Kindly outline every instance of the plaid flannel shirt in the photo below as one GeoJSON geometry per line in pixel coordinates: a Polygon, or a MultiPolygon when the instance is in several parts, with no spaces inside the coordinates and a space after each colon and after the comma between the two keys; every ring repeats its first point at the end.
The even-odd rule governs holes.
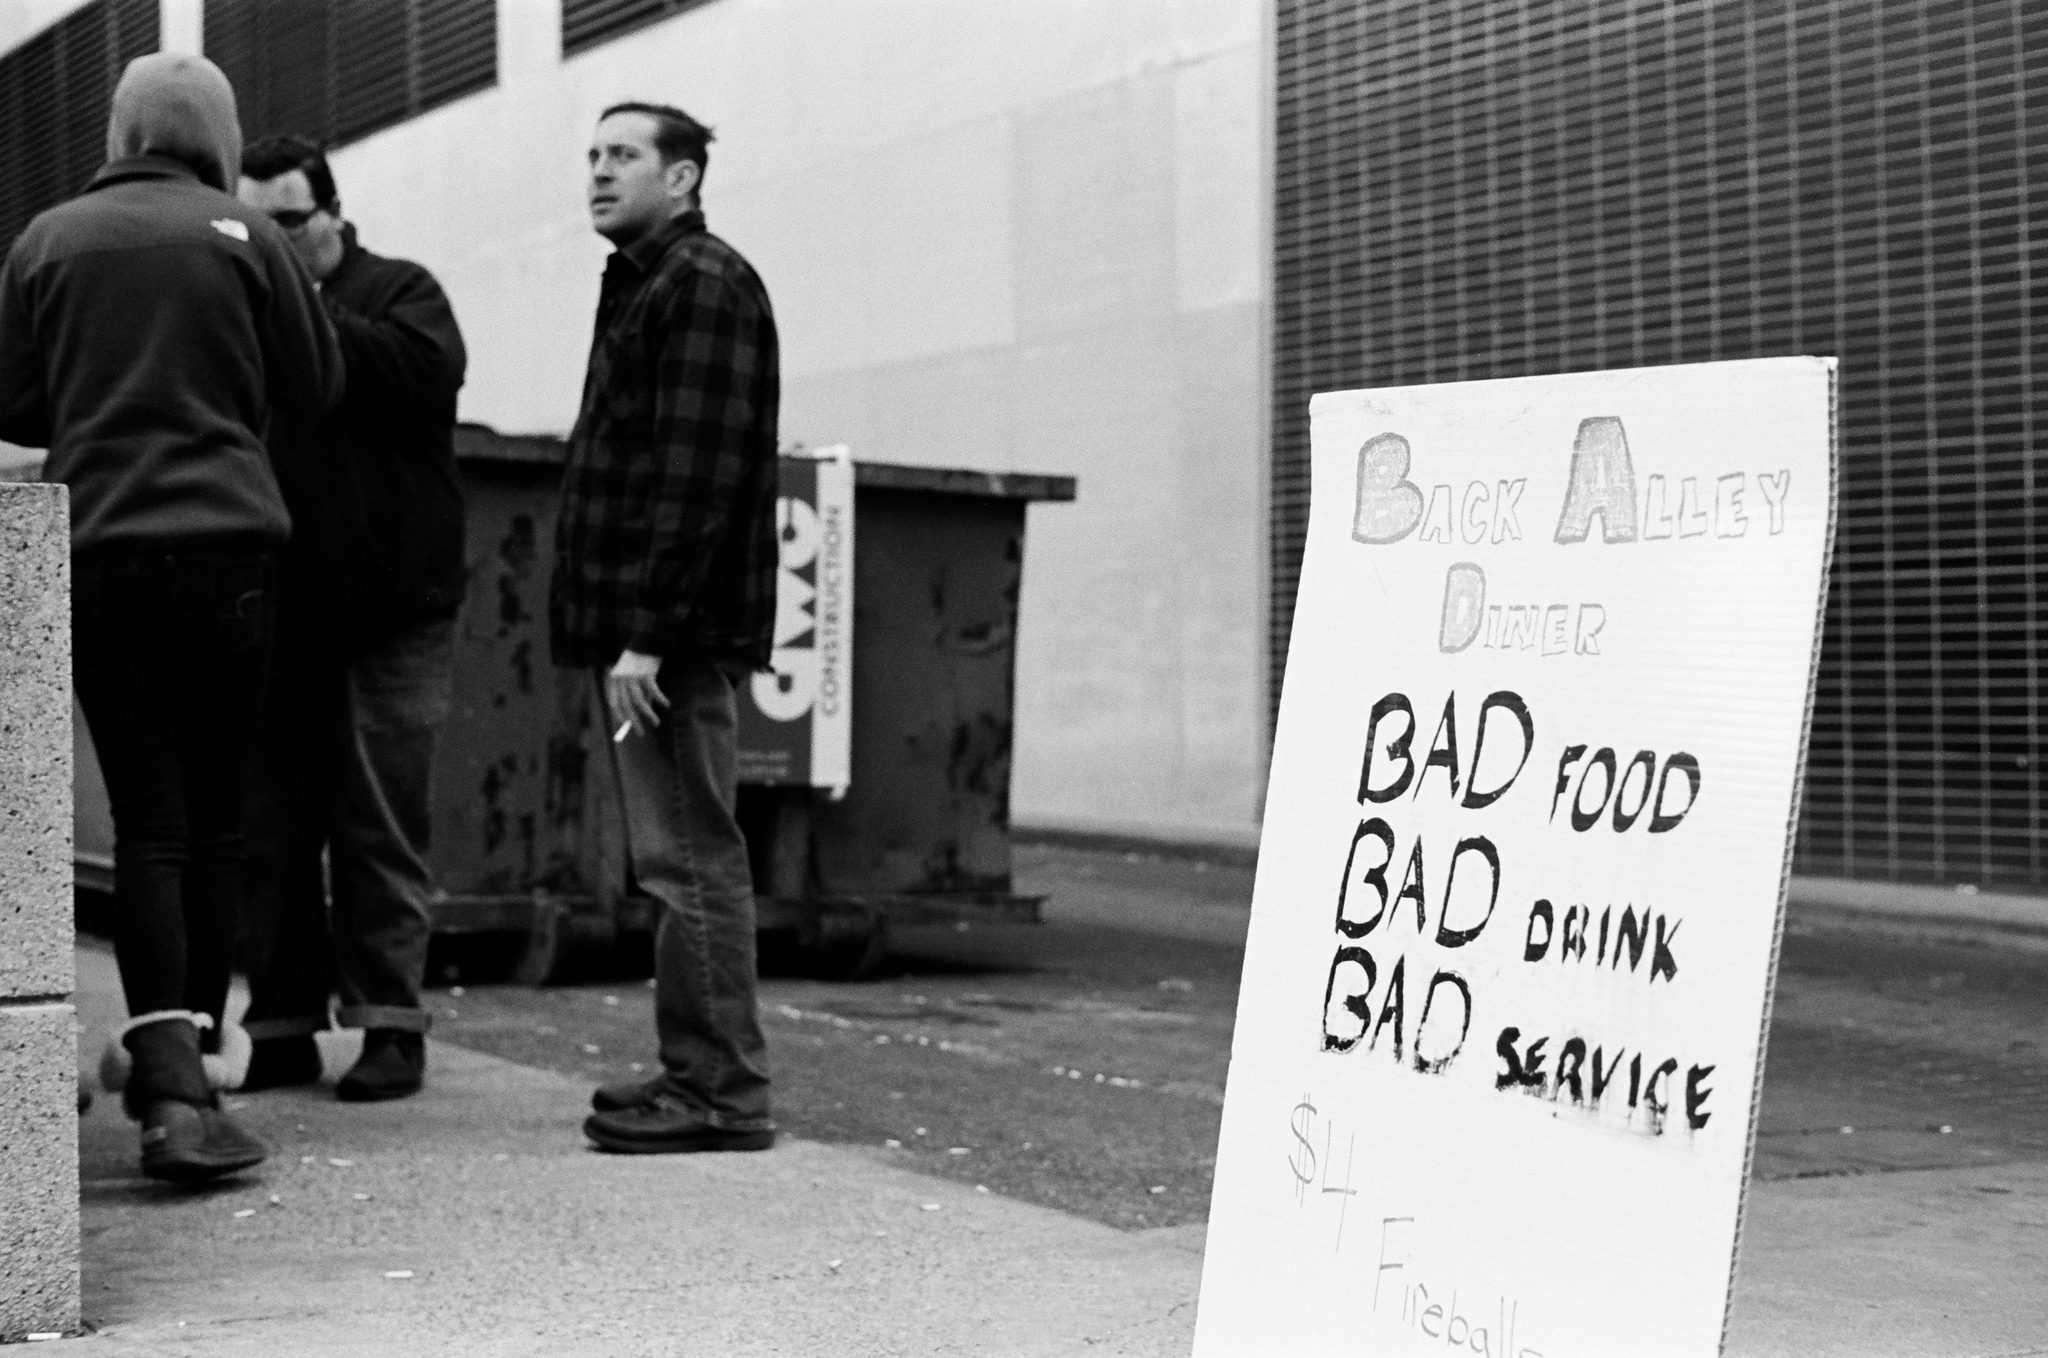
{"type": "Polygon", "coordinates": [[[693,647],[765,667],[771,650],[778,550],[774,518],[777,490],[778,345],[768,297],[753,269],[693,210],[613,253],[604,275],[581,409],[569,443],[557,531],[551,602],[552,650],[560,665],[607,667],[626,649],[663,656],[693,647]]]}

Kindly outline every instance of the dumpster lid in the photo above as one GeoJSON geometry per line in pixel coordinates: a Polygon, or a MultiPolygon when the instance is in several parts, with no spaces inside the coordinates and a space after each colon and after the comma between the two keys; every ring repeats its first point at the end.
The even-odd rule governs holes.
{"type": "Polygon", "coordinates": [[[1073,501],[1076,497],[1076,479],[1072,477],[1029,473],[1002,473],[860,461],[854,460],[856,486],[969,495],[1032,501],[1073,501]]]}
{"type": "Polygon", "coordinates": [[[555,435],[504,435],[486,425],[464,422],[455,427],[453,441],[455,456],[461,461],[538,464],[560,466],[566,461],[565,439],[555,435]]]}
{"type": "MultiPolygon", "coordinates": [[[[866,461],[856,458],[854,462],[856,486],[1034,501],[1074,501],[1077,483],[1075,477],[1043,474],[995,472],[866,461]]],[[[455,454],[461,461],[549,465],[561,466],[567,456],[563,437],[546,434],[507,435],[481,424],[464,422],[456,427],[454,439],[455,454]]]]}

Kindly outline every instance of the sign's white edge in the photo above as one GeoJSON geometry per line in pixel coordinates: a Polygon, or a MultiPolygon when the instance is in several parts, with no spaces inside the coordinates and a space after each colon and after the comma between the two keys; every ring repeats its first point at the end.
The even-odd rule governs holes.
{"type": "Polygon", "coordinates": [[[1753,1173],[1771,1023],[1784,933],[1794,852],[1803,801],[1836,537],[1840,487],[1839,359],[1823,357],[1828,382],[1829,480],[1823,545],[1806,695],[1793,781],[1774,926],[1767,967],[1746,1138],[1718,1349],[1725,1353],[1753,1173]]]}

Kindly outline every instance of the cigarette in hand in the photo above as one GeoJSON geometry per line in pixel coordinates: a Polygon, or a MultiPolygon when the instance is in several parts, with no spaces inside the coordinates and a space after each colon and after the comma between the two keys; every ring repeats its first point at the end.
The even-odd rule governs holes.
{"type": "Polygon", "coordinates": [[[613,735],[612,739],[615,744],[623,742],[632,731],[632,724],[629,720],[621,723],[613,735]]]}

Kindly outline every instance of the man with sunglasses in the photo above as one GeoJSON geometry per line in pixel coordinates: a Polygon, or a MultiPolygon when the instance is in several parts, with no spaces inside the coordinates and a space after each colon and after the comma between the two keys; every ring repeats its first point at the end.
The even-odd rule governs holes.
{"type": "Polygon", "coordinates": [[[451,439],[466,361],[463,341],[445,293],[425,268],[364,250],[345,218],[321,148],[301,137],[271,136],[247,148],[238,197],[276,222],[317,283],[347,364],[341,405],[323,418],[274,417],[267,442],[294,526],[284,563],[276,652],[250,818],[247,941],[251,1003],[244,1023],[255,1047],[244,1090],[314,1082],[322,1071],[312,1034],[329,1026],[329,994],[338,989],[340,1025],[365,1029],[362,1057],[336,1084],[337,1097],[358,1102],[403,1097],[422,1087],[427,1016],[420,1003],[429,936],[429,773],[437,734],[451,703],[455,615],[464,589],[464,516],[451,439]]]}

